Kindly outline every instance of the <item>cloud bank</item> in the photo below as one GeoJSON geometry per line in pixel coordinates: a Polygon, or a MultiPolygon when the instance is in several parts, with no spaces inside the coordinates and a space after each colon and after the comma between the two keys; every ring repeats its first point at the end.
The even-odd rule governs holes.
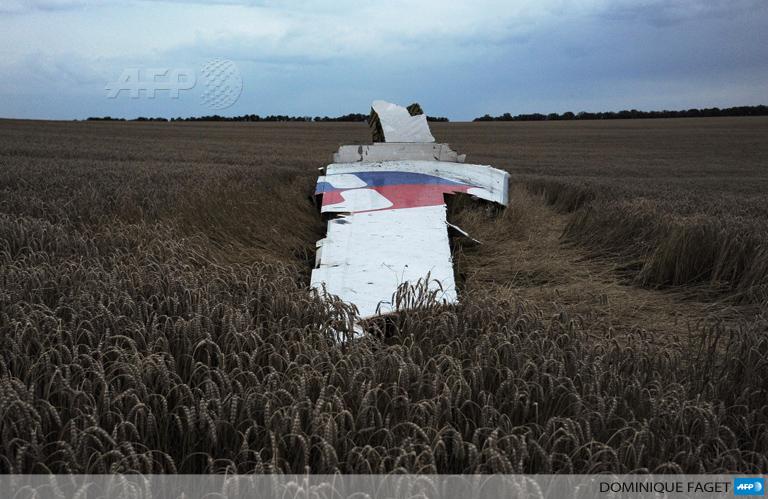
{"type": "Polygon", "coordinates": [[[467,119],[484,113],[614,109],[619,108],[673,108],[762,103],[768,93],[768,50],[763,37],[768,28],[768,3],[761,0],[616,0],[428,1],[352,2],[222,0],[214,1],[133,0],[117,4],[97,0],[5,0],[0,7],[0,116],[78,118],[96,114],[200,115],[206,112],[194,99],[135,101],[105,99],[104,86],[128,67],[195,67],[214,57],[234,60],[244,77],[244,95],[230,113],[336,114],[364,110],[373,97],[407,101],[420,99],[431,113],[467,119]]]}

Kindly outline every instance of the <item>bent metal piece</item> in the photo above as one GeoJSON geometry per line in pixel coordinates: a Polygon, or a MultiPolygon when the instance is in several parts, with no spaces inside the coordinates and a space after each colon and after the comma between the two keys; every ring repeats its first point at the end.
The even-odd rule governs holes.
{"type": "Polygon", "coordinates": [[[333,156],[333,163],[374,162],[397,160],[417,160],[436,161],[455,162],[464,163],[465,155],[459,155],[446,144],[432,143],[375,143],[370,145],[342,145],[333,156]]]}
{"type": "Polygon", "coordinates": [[[311,285],[318,289],[325,286],[327,292],[357,306],[360,316],[366,318],[394,311],[391,299],[400,284],[407,283],[414,284],[429,275],[428,290],[441,290],[439,298],[446,303],[453,303],[457,300],[449,241],[444,194],[465,193],[506,206],[508,173],[487,166],[430,161],[394,161],[377,163],[331,164],[318,180],[316,194],[322,196],[321,212],[341,214],[336,218],[329,220],[326,237],[317,243],[316,267],[312,273],[311,285]]]}
{"type": "MultiPolygon", "coordinates": [[[[374,139],[383,142],[430,143],[435,141],[429,129],[426,115],[422,114],[411,115],[410,109],[380,100],[372,102],[372,123],[378,121],[374,135],[379,135],[379,130],[383,136],[383,141],[374,139]]],[[[414,110],[421,111],[419,104],[412,104],[414,110]]]]}
{"type": "Polygon", "coordinates": [[[401,284],[413,285],[429,275],[428,290],[438,292],[438,298],[445,303],[456,303],[457,297],[449,241],[445,195],[463,193],[506,206],[508,201],[508,173],[488,166],[463,163],[465,155],[458,155],[446,144],[435,144],[423,114],[412,116],[406,108],[376,100],[372,105],[387,142],[358,146],[342,146],[317,182],[316,195],[321,198],[321,212],[336,216],[328,221],[326,237],[317,242],[316,265],[311,277],[311,286],[337,296],[357,307],[360,317],[365,319],[394,311],[393,296],[401,284]]]}

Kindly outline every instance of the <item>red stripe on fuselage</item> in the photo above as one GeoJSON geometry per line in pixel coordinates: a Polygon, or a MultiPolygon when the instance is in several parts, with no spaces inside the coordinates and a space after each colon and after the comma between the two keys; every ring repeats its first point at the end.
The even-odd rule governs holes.
{"type": "MultiPolygon", "coordinates": [[[[391,202],[391,207],[373,210],[361,210],[355,212],[376,211],[431,206],[444,205],[444,195],[448,193],[466,192],[472,187],[467,185],[423,184],[404,184],[365,188],[375,190],[391,202]]],[[[355,189],[332,190],[323,194],[322,206],[337,204],[343,201],[341,194],[355,189]]]]}

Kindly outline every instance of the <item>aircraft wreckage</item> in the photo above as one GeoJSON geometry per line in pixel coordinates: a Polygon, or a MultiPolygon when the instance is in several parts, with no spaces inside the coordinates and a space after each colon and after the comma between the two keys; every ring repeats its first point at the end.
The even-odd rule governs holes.
{"type": "Polygon", "coordinates": [[[438,291],[438,299],[445,303],[455,303],[457,299],[448,230],[446,195],[462,193],[505,206],[508,202],[508,173],[488,166],[464,163],[465,156],[452,151],[448,145],[435,143],[426,118],[417,103],[406,108],[383,101],[373,101],[370,122],[374,143],[369,145],[342,145],[333,157],[333,163],[327,166],[317,182],[316,195],[320,199],[321,213],[329,215],[326,237],[317,242],[316,264],[311,277],[311,285],[356,306],[362,319],[394,312],[393,296],[401,284],[414,285],[429,276],[428,289],[438,291]]]}

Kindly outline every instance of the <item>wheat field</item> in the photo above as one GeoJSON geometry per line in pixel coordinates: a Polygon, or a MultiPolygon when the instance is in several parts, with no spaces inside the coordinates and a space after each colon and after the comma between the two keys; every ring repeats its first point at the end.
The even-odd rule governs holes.
{"type": "Polygon", "coordinates": [[[510,208],[495,211],[464,198],[450,201],[450,218],[483,242],[477,246],[455,241],[455,262],[462,300],[455,306],[435,306],[418,287],[400,290],[399,301],[420,305],[377,325],[362,340],[339,342],[336,337],[355,319],[350,306],[307,290],[316,242],[325,228],[312,199],[314,180],[339,144],[368,142],[364,123],[149,123],[0,121],[0,473],[253,473],[628,473],[764,473],[768,468],[768,236],[766,229],[768,173],[765,117],[597,122],[432,124],[435,135],[475,162],[507,169],[512,175],[510,208]]]}

